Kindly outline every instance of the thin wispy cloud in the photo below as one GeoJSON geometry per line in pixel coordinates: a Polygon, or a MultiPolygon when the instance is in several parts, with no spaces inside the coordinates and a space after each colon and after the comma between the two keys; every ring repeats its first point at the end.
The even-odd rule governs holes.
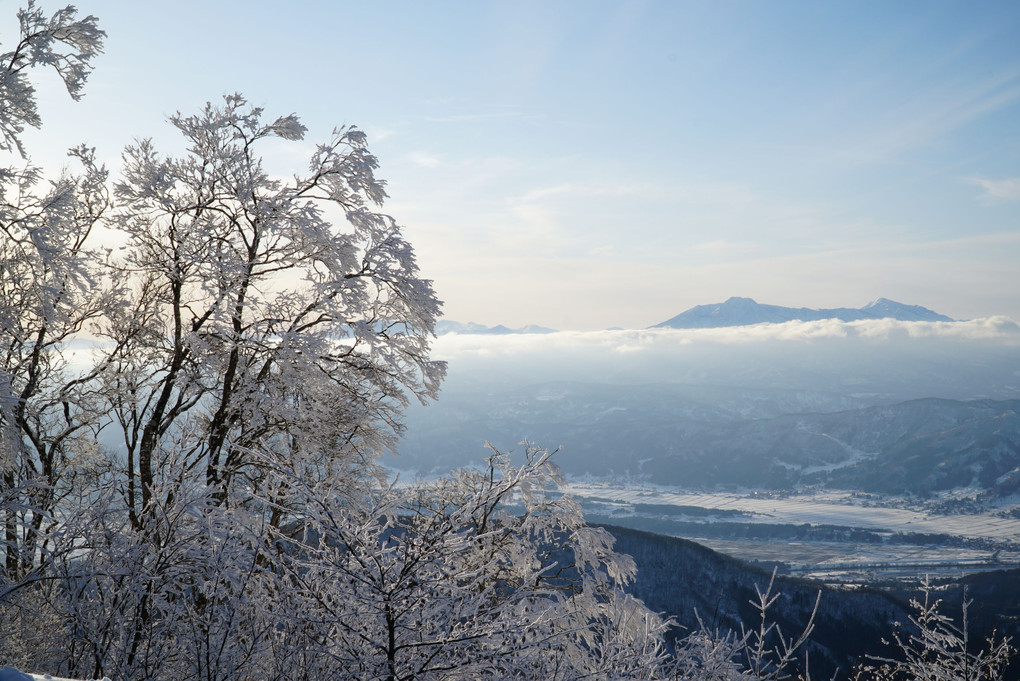
{"type": "Polygon", "coordinates": [[[654,199],[670,195],[669,188],[653,184],[622,181],[607,182],[565,183],[531,189],[520,198],[521,201],[538,201],[561,198],[568,198],[589,199],[593,197],[604,197],[609,196],[654,199]]]}
{"type": "Polygon", "coordinates": [[[950,83],[932,94],[933,106],[917,119],[919,133],[924,136],[917,141],[923,141],[938,136],[998,110],[1020,99],[1020,66],[1014,66],[1009,69],[993,75],[982,81],[974,83],[967,87],[957,83],[950,83]]]}
{"type": "Polygon", "coordinates": [[[964,182],[980,187],[983,191],[981,197],[984,201],[991,202],[1003,202],[1016,201],[1020,200],[1020,177],[1013,177],[996,180],[980,178],[965,178],[964,182]]]}
{"type": "Polygon", "coordinates": [[[754,252],[756,246],[753,242],[747,241],[743,241],[737,242],[725,240],[715,240],[695,245],[691,249],[693,252],[717,257],[722,257],[743,256],[754,252]]]}
{"type": "Polygon", "coordinates": [[[398,134],[397,130],[391,127],[383,127],[371,125],[366,125],[365,130],[371,143],[379,143],[398,134]]]}
{"type": "Polygon", "coordinates": [[[438,167],[443,163],[440,157],[436,155],[421,151],[417,151],[409,154],[407,156],[408,161],[418,166],[426,168],[434,168],[438,167]]]}
{"type": "Polygon", "coordinates": [[[469,113],[428,117],[424,120],[434,123],[465,123],[498,119],[508,119],[521,116],[520,112],[514,111],[505,111],[501,112],[469,113]]]}

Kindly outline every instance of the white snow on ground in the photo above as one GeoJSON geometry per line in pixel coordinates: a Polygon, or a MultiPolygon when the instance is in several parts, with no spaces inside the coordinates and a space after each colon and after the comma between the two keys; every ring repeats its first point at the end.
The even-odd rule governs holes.
{"type": "MultiPolygon", "coordinates": [[[[0,681],[79,681],[62,677],[56,677],[46,674],[41,675],[24,673],[10,666],[4,666],[0,668],[0,681]]],[[[100,681],[111,681],[106,676],[100,681]]]]}
{"type": "Polygon", "coordinates": [[[643,485],[625,486],[601,483],[571,481],[564,490],[579,498],[595,496],[623,503],[652,503],[743,511],[754,515],[741,522],[826,524],[896,532],[939,533],[953,536],[1015,541],[1020,535],[1020,519],[999,517],[993,512],[951,515],[934,514],[911,509],[849,504],[850,493],[836,491],[797,496],[777,497],[765,494],[703,493],[643,485]]]}
{"type": "MultiPolygon", "coordinates": [[[[685,524],[679,535],[743,560],[781,563],[797,574],[837,584],[868,583],[881,579],[917,580],[926,576],[957,577],[974,572],[1020,566],[1020,518],[1002,516],[999,512],[1017,507],[1017,499],[1003,500],[984,511],[949,515],[908,507],[904,500],[884,499],[884,506],[871,499],[858,499],[851,492],[830,490],[804,494],[778,495],[754,491],[705,493],[648,484],[629,484],[574,480],[564,489],[580,499],[598,498],[601,513],[608,513],[612,522],[642,528],[641,520],[625,521],[624,517],[647,515],[634,511],[634,504],[692,506],[710,510],[735,510],[744,513],[734,523],[831,525],[857,528],[880,532],[941,534],[985,541],[971,546],[934,545],[896,541],[864,544],[851,538],[845,541],[788,540],[777,537],[764,539],[703,536],[685,524]]],[[[669,535],[668,521],[677,519],[689,524],[690,517],[658,516],[655,532],[669,535]]],[[[701,517],[699,523],[725,522],[711,517],[701,517]]]]}

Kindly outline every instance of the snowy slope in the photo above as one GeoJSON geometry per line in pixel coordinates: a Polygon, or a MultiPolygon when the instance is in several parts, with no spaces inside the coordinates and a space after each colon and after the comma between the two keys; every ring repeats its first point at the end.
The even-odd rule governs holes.
{"type": "MultiPolygon", "coordinates": [[[[75,680],[51,676],[47,674],[41,675],[24,673],[10,666],[0,667],[0,681],[77,681],[75,680]]],[[[107,677],[100,681],[110,681],[107,677]]]]}

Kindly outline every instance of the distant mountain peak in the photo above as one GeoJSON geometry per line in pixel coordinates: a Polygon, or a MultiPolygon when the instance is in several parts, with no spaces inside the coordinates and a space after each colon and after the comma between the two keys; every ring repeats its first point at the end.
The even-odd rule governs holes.
{"type": "Polygon", "coordinates": [[[954,321],[950,318],[920,306],[903,304],[886,298],[880,298],[861,308],[841,308],[825,309],[795,308],[763,304],[747,297],[732,297],[721,303],[696,306],[652,328],[713,328],[750,325],[765,323],[782,323],[790,321],[815,321],[825,319],[837,319],[843,321],[890,318],[902,321],[954,321]]]}
{"type": "Polygon", "coordinates": [[[491,327],[472,322],[464,323],[444,319],[437,322],[435,332],[437,336],[455,333],[463,335],[498,335],[521,334],[538,334],[553,333],[557,330],[535,325],[528,325],[515,329],[511,329],[503,325],[498,325],[491,327]]]}

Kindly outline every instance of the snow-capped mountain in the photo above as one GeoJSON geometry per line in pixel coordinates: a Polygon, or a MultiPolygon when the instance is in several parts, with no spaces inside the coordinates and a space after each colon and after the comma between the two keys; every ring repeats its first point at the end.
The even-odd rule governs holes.
{"type": "Polygon", "coordinates": [[[861,308],[841,308],[825,309],[795,308],[757,303],[751,298],[732,297],[723,303],[696,306],[672,318],[653,327],[690,328],[712,328],[750,325],[764,323],[782,323],[790,321],[813,321],[827,319],[836,319],[844,321],[890,318],[902,321],[954,321],[950,318],[920,306],[903,304],[885,298],[881,298],[861,308]]]}
{"type": "Polygon", "coordinates": [[[902,304],[885,298],[879,298],[859,310],[867,316],[863,318],[891,318],[903,321],[954,321],[951,317],[942,315],[922,306],[902,304]]]}

